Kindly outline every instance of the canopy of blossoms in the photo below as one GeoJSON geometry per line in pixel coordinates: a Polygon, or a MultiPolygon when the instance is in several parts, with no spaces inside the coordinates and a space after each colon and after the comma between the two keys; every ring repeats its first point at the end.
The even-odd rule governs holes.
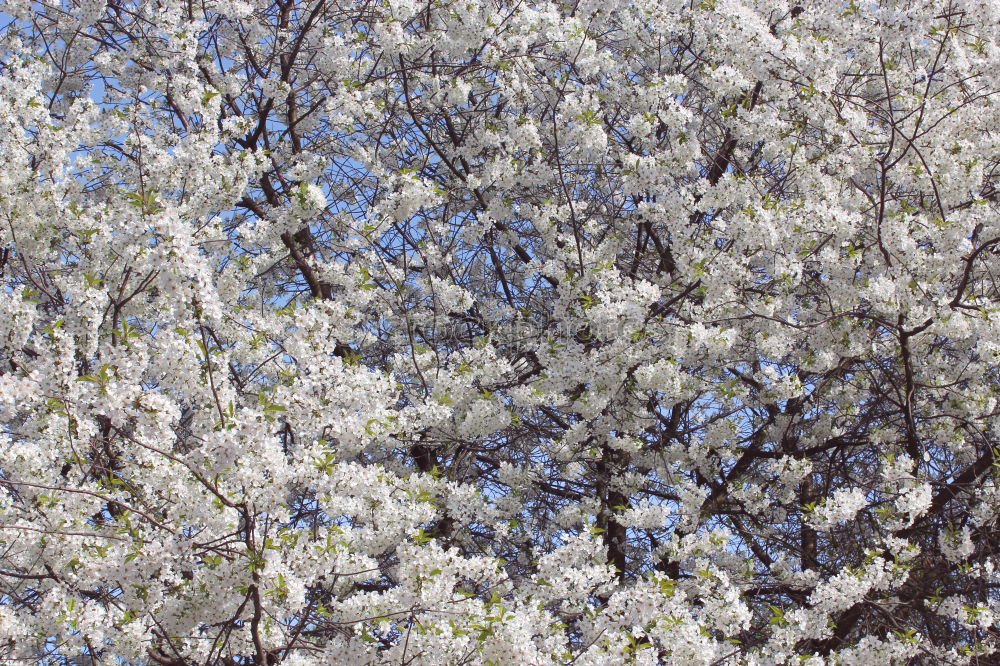
{"type": "Polygon", "coordinates": [[[998,644],[1000,416],[1000,171],[1000,5],[992,0],[901,0],[793,3],[773,0],[7,0],[0,15],[0,661],[13,663],[195,665],[288,664],[990,664],[998,644]]]}

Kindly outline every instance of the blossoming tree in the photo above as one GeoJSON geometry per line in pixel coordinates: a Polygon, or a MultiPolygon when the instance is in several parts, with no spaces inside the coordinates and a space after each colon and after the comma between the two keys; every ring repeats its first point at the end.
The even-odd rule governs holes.
{"type": "Polygon", "coordinates": [[[991,0],[788,3],[778,0],[246,0],[11,0],[0,15],[0,358],[0,660],[60,664],[778,664],[985,663],[997,648],[1000,406],[997,167],[1000,156],[1000,6],[991,0]]]}

